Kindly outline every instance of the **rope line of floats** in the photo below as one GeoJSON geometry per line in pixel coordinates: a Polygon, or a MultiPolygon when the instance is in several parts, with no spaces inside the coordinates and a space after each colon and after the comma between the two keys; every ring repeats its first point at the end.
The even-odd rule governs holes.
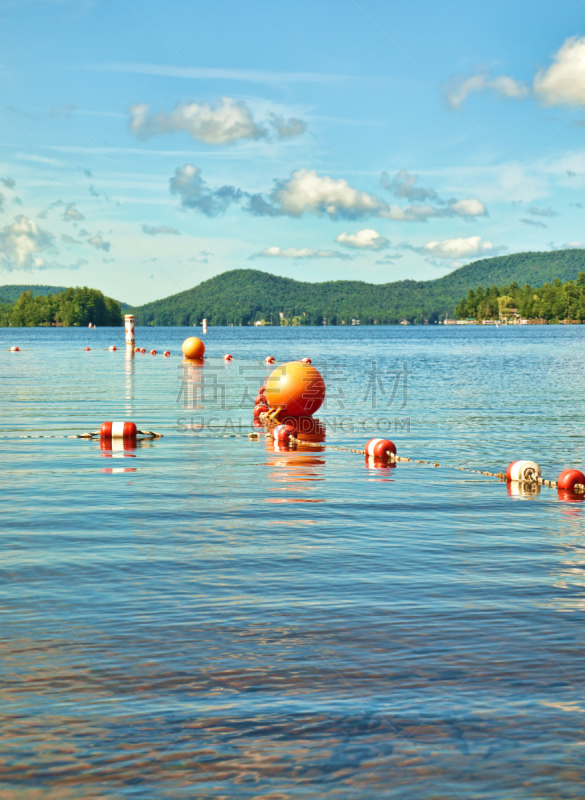
{"type": "MultiPolygon", "coordinates": [[[[447,466],[435,461],[399,456],[395,444],[389,439],[371,438],[362,449],[331,445],[299,438],[298,426],[295,421],[302,417],[311,417],[320,407],[325,397],[325,382],[318,370],[313,366],[310,357],[277,366],[257,392],[253,412],[255,425],[264,426],[266,436],[272,439],[278,448],[301,447],[325,448],[362,455],[383,465],[393,465],[399,463],[413,463],[437,468],[447,466]],[[283,414],[287,416],[287,422],[278,421],[283,414]]],[[[451,468],[463,472],[489,477],[528,488],[543,486],[578,495],[585,495],[585,474],[577,469],[569,468],[562,471],[556,481],[543,478],[538,464],[529,460],[518,460],[509,464],[505,473],[474,469],[461,466],[451,468]]],[[[116,439],[131,443],[140,439],[162,439],[162,434],[152,431],[138,429],[134,422],[127,421],[103,422],[99,430],[63,437],[90,440],[99,438],[103,442],[116,439]]],[[[199,337],[189,337],[183,342],[182,351],[186,360],[196,362],[204,358],[205,346],[199,337]]],[[[134,320],[132,315],[125,315],[126,347],[134,346],[134,320]]],[[[25,435],[18,438],[61,438],[51,435],[25,435]]],[[[274,356],[268,356],[263,360],[268,366],[275,363],[274,356]]],[[[248,433],[248,439],[259,440],[260,433],[248,433]]],[[[145,348],[133,347],[134,352],[147,353],[145,348]]],[[[231,354],[225,354],[224,361],[234,360],[231,354]]],[[[13,346],[9,351],[18,352],[20,348],[13,346]]],[[[169,357],[171,352],[165,349],[163,356],[169,357]]],[[[117,347],[113,345],[106,350],[116,351],[117,347]]],[[[156,355],[154,348],[149,354],[156,355]]]]}

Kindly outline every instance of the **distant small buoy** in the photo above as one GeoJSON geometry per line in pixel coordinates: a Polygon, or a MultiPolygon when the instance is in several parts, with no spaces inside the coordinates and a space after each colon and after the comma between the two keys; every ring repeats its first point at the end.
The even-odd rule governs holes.
{"type": "Polygon", "coordinates": [[[118,348],[114,345],[113,345],[109,347],[109,350],[112,351],[116,351],[117,349],[118,348]]]}
{"type": "Polygon", "coordinates": [[[205,346],[201,339],[197,337],[189,337],[182,343],[182,351],[185,357],[191,359],[197,359],[203,357],[205,350],[205,346]]]}
{"type": "Polygon", "coordinates": [[[132,438],[136,438],[137,432],[136,423],[126,421],[124,422],[103,422],[100,428],[100,439],[124,438],[128,439],[132,438]]]}
{"type": "Polygon", "coordinates": [[[10,349],[11,352],[19,352],[19,347],[17,346],[12,346],[10,349]]]}
{"type": "Polygon", "coordinates": [[[90,351],[91,348],[88,346],[86,346],[85,351],[90,351]]]}
{"type": "Polygon", "coordinates": [[[561,490],[573,490],[576,484],[585,485],[585,474],[577,469],[565,469],[559,476],[557,481],[558,489],[561,490]]]}
{"type": "Polygon", "coordinates": [[[166,350],[168,351],[164,351],[163,355],[166,357],[170,357],[171,354],[170,351],[166,350]]]}
{"type": "Polygon", "coordinates": [[[157,353],[158,352],[154,349],[153,348],[150,352],[151,355],[156,355],[157,353]]]}
{"type": "Polygon", "coordinates": [[[257,405],[262,404],[267,405],[267,400],[265,396],[266,395],[260,394],[255,398],[254,404],[257,405]]]}
{"type": "Polygon", "coordinates": [[[145,354],[146,352],[145,348],[141,348],[140,351],[141,354],[145,354]]]}
{"type": "Polygon", "coordinates": [[[233,360],[233,358],[231,354],[226,354],[224,357],[224,361],[229,361],[233,360]]]}
{"type": "Polygon", "coordinates": [[[391,455],[396,455],[396,448],[393,441],[375,438],[368,441],[365,446],[365,453],[366,457],[375,457],[390,460],[391,455]]]}
{"type": "Polygon", "coordinates": [[[260,405],[256,405],[253,412],[255,417],[259,417],[261,415],[260,414],[268,412],[269,410],[268,406],[263,404],[258,404],[260,405]]]}
{"type": "Polygon", "coordinates": [[[265,359],[265,363],[269,364],[273,364],[275,362],[275,358],[272,356],[267,356],[265,359]]]}
{"type": "Polygon", "coordinates": [[[312,364],[312,360],[310,358],[306,357],[302,359],[301,358],[300,363],[308,364],[312,364]]]}
{"type": "Polygon", "coordinates": [[[140,352],[140,347],[135,347],[135,351],[134,349],[135,352],[140,352]]]}
{"type": "Polygon", "coordinates": [[[325,397],[325,383],[323,377],[315,367],[295,361],[283,364],[274,370],[267,379],[265,396],[271,409],[278,410],[293,417],[312,416],[321,406],[325,397]]]}
{"type": "Polygon", "coordinates": [[[529,482],[533,481],[540,476],[541,472],[539,467],[536,463],[531,461],[522,460],[520,461],[512,462],[507,469],[506,476],[508,481],[515,482],[529,482]]]}
{"type": "Polygon", "coordinates": [[[290,423],[277,425],[271,432],[274,440],[280,442],[288,442],[292,437],[297,438],[298,432],[295,426],[290,423]]]}

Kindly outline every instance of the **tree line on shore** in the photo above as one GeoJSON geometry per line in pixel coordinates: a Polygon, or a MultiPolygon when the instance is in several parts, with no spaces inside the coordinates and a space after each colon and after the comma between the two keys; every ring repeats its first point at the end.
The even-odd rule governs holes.
{"type": "Polygon", "coordinates": [[[57,293],[34,297],[32,290],[24,291],[14,304],[5,303],[0,305],[0,327],[12,326],[16,327],[49,326],[57,325],[65,327],[74,326],[87,326],[92,323],[98,326],[123,326],[123,319],[120,303],[97,290],[86,287],[76,287],[57,293]]]}
{"type": "Polygon", "coordinates": [[[568,320],[581,322],[585,320],[585,273],[580,271],[576,280],[563,282],[558,279],[534,289],[528,283],[520,287],[516,281],[506,286],[479,287],[470,290],[457,306],[455,311],[457,319],[474,319],[478,320],[497,319],[516,316],[527,319],[554,322],[568,320]]]}

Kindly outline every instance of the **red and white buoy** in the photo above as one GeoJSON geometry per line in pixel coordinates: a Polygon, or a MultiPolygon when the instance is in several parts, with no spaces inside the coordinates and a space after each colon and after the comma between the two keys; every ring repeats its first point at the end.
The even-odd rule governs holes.
{"type": "Polygon", "coordinates": [[[19,352],[19,347],[17,346],[12,346],[10,349],[11,352],[19,352]]]}
{"type": "Polygon", "coordinates": [[[117,349],[118,348],[114,345],[113,345],[108,348],[111,351],[116,351],[117,349]]]}
{"type": "Polygon", "coordinates": [[[163,355],[166,357],[170,357],[170,351],[166,350],[168,351],[164,351],[163,355]]]}
{"type": "Polygon", "coordinates": [[[102,423],[100,430],[100,438],[103,439],[124,438],[128,439],[132,438],[136,438],[137,432],[137,427],[135,423],[127,421],[119,422],[112,422],[111,421],[102,423]]]}
{"type": "Polygon", "coordinates": [[[125,340],[127,345],[133,345],[135,342],[135,335],[134,316],[131,314],[127,314],[125,317],[125,340]]]}
{"type": "Polygon", "coordinates": [[[267,356],[265,359],[265,363],[268,364],[272,364],[275,362],[275,358],[272,356],[267,356]]]}
{"type": "Polygon", "coordinates": [[[233,356],[231,354],[227,354],[225,355],[224,356],[224,361],[228,362],[233,360],[233,356]]]}
{"type": "Polygon", "coordinates": [[[145,348],[141,348],[140,351],[141,354],[145,354],[146,352],[145,348]]]}
{"type": "Polygon", "coordinates": [[[151,355],[156,355],[157,353],[158,352],[154,349],[153,348],[150,352],[151,355]]]}
{"type": "Polygon", "coordinates": [[[513,482],[532,482],[541,475],[540,467],[535,462],[526,460],[519,460],[511,463],[508,467],[506,473],[507,480],[513,482]]]}
{"type": "Polygon", "coordinates": [[[368,441],[365,446],[365,453],[366,457],[373,457],[390,460],[393,455],[396,455],[396,447],[392,441],[378,438],[375,438],[368,441]]]}
{"type": "Polygon", "coordinates": [[[135,347],[134,352],[140,352],[140,347],[135,347]]]}
{"type": "Polygon", "coordinates": [[[301,363],[308,364],[312,364],[312,360],[310,358],[306,357],[300,360],[301,363]]]}

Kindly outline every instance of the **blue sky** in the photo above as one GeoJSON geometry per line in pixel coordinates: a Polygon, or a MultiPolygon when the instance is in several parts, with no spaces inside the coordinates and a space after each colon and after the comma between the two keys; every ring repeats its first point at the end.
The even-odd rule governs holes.
{"type": "Polygon", "coordinates": [[[0,283],[90,285],[127,302],[141,303],[181,291],[227,269],[251,267],[302,280],[359,279],[377,283],[406,279],[431,280],[477,258],[519,251],[585,246],[585,7],[583,3],[447,1],[401,3],[375,0],[279,3],[230,0],[167,3],[88,0],[7,0],[0,8],[0,283]]]}

